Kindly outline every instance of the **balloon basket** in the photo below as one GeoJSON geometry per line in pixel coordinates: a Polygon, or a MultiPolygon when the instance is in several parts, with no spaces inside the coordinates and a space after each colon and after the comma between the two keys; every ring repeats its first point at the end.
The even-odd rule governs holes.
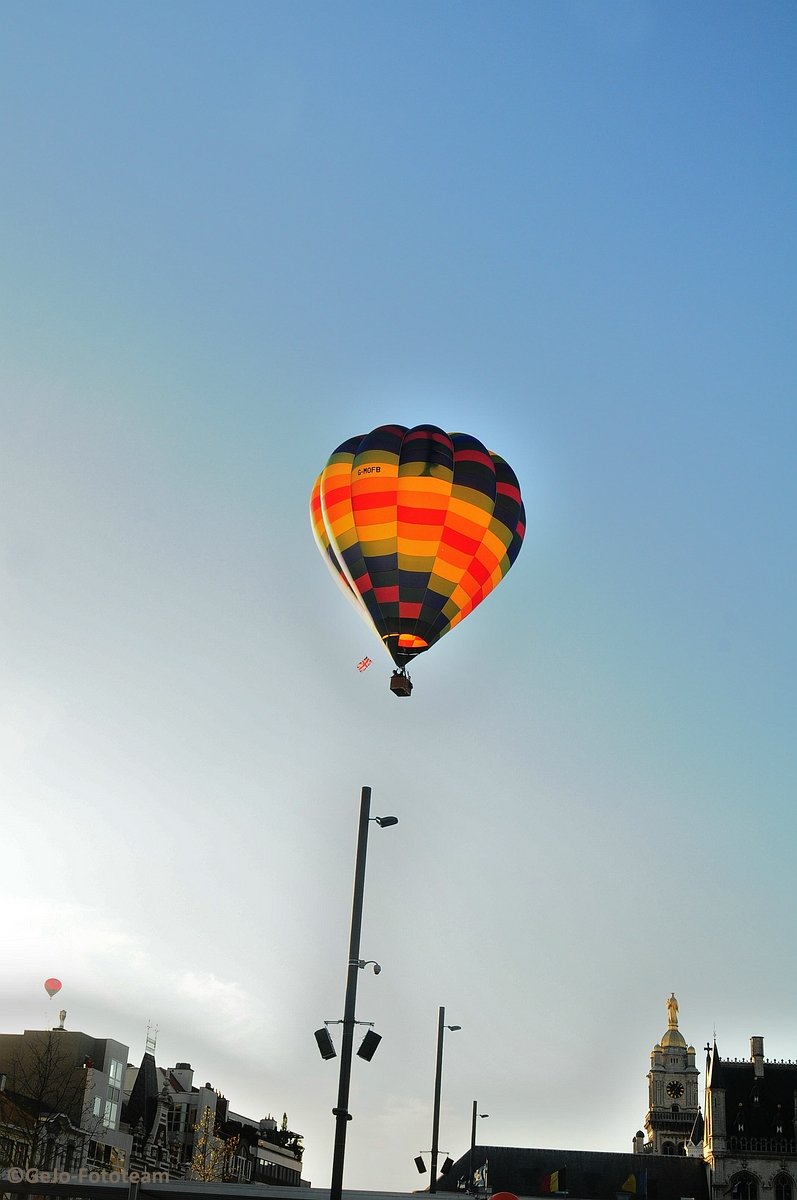
{"type": "Polygon", "coordinates": [[[411,679],[406,673],[399,671],[395,671],[391,677],[390,684],[390,689],[392,693],[398,697],[410,697],[413,685],[411,679]]]}

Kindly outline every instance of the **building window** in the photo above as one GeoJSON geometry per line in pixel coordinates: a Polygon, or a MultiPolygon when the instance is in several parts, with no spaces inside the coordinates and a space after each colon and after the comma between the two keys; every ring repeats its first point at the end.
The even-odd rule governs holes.
{"type": "Polygon", "coordinates": [[[774,1200],[792,1200],[793,1193],[792,1190],[792,1181],[790,1177],[786,1175],[780,1175],[776,1177],[774,1184],[774,1200]]]}
{"type": "Polygon", "coordinates": [[[197,1109],[195,1105],[185,1105],[179,1104],[168,1111],[167,1121],[168,1133],[173,1134],[191,1132],[195,1130],[197,1119],[197,1109]]]}
{"type": "Polygon", "coordinates": [[[93,1139],[89,1142],[88,1161],[90,1167],[110,1168],[111,1163],[111,1158],[112,1148],[93,1139]]]}
{"type": "Polygon", "coordinates": [[[124,1067],[122,1063],[116,1060],[111,1060],[107,1093],[108,1099],[106,1100],[103,1118],[103,1125],[107,1128],[116,1128],[119,1103],[121,1099],[121,1090],[124,1067]]]}
{"type": "Polygon", "coordinates": [[[731,1193],[733,1200],[757,1200],[758,1192],[757,1182],[755,1178],[748,1174],[736,1176],[732,1181],[732,1188],[731,1193]]]}

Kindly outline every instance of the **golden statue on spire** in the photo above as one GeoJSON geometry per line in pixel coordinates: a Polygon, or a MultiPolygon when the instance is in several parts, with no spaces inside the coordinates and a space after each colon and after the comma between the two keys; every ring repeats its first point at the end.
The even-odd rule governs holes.
{"type": "Polygon", "coordinates": [[[679,1009],[678,1002],[673,992],[666,1002],[668,1017],[668,1026],[671,1028],[678,1028],[678,1011],[679,1009]]]}

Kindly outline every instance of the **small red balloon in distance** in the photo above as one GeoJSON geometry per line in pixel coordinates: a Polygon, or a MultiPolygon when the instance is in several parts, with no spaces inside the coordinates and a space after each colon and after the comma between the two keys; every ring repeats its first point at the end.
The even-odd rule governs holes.
{"type": "Polygon", "coordinates": [[[492,1194],[491,1200],[518,1200],[518,1198],[515,1194],[505,1191],[492,1194]]]}
{"type": "Polygon", "coordinates": [[[51,998],[61,990],[62,985],[61,981],[56,978],[50,978],[45,981],[44,986],[48,994],[51,998]]]}

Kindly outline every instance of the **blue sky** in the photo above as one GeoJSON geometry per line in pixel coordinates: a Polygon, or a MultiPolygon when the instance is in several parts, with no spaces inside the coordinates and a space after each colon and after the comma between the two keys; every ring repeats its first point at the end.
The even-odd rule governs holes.
{"type": "Polygon", "coordinates": [[[51,1018],[41,980],[60,975],[69,1027],[126,1040],[136,1061],[152,1018],[162,1062],[186,1060],[249,1115],[284,1112],[307,1139],[306,1177],[328,1184],[337,1076],[316,1052],[312,1029],[342,1013],[359,787],[374,787],[374,811],[399,814],[400,826],[371,836],[362,951],[384,969],[360,980],[359,1014],[384,1036],[372,1064],[355,1063],[346,1183],[358,1187],[415,1188],[414,1155],[429,1149],[437,1006],[464,1028],[447,1042],[440,1146],[456,1157],[468,1147],[472,1099],[492,1115],[480,1134],[499,1144],[625,1149],[645,1114],[648,1053],[666,1025],[665,997],[676,990],[686,1039],[741,1057],[757,1033],[771,1056],[795,1058],[794,973],[782,944],[794,902],[795,436],[795,8],[788,3],[535,3],[6,4],[0,59],[0,497],[0,701],[6,909],[16,922],[1,1009],[4,1029],[38,1026],[51,1018]],[[525,547],[501,589],[415,667],[413,699],[399,705],[387,691],[389,661],[333,587],[311,539],[306,505],[314,477],[339,441],[388,421],[467,430],[509,460],[521,481],[529,519],[525,547]]]}

